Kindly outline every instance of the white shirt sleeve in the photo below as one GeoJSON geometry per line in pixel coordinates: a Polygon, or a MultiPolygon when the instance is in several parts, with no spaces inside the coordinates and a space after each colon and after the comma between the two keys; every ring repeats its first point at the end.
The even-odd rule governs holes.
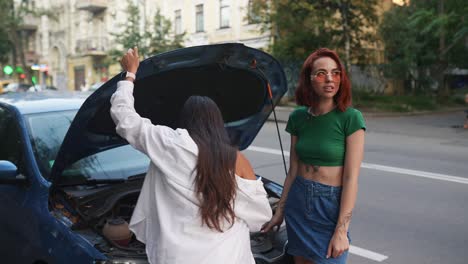
{"type": "Polygon", "coordinates": [[[261,230],[262,225],[271,219],[272,215],[272,210],[268,200],[266,191],[261,180],[262,179],[253,180],[249,180],[236,176],[238,187],[237,195],[235,201],[235,213],[237,217],[246,222],[249,228],[250,232],[257,232],[261,230]]]}
{"type": "Polygon", "coordinates": [[[110,113],[113,120],[116,125],[116,130],[119,135],[127,140],[133,147],[146,154],[154,161],[165,158],[163,154],[167,155],[164,150],[173,143],[173,139],[179,134],[170,127],[158,125],[153,125],[149,119],[141,117],[134,109],[133,82],[127,81],[119,81],[117,85],[117,89],[111,98],[111,106],[110,113]]]}

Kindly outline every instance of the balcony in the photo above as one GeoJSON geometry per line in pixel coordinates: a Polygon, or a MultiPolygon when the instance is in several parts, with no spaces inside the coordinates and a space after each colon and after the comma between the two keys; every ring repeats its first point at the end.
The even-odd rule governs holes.
{"type": "Polygon", "coordinates": [[[22,22],[20,25],[20,29],[28,31],[36,31],[40,22],[40,19],[31,15],[27,15],[23,17],[22,22]]]}
{"type": "Polygon", "coordinates": [[[83,55],[83,56],[87,55],[94,56],[104,56],[107,54],[108,40],[106,37],[90,37],[92,38],[78,39],[76,45],[76,53],[79,55],[83,55]]]}
{"type": "Polygon", "coordinates": [[[78,9],[85,10],[89,11],[93,13],[97,13],[103,11],[107,8],[108,4],[108,0],[79,0],[78,2],[77,0],[76,8],[78,9]]]}

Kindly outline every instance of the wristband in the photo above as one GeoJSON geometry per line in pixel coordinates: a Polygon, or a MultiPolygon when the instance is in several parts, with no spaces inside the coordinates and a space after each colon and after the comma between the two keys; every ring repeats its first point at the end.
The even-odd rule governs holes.
{"type": "Polygon", "coordinates": [[[134,73],[127,71],[125,77],[125,78],[129,77],[133,79],[134,80],[136,80],[136,75],[134,73]]]}

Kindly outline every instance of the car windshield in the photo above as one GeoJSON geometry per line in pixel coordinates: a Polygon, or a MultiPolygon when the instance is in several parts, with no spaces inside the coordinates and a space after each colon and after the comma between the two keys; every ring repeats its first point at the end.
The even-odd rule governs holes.
{"type": "MultiPolygon", "coordinates": [[[[66,168],[60,177],[60,184],[83,183],[92,180],[97,182],[127,179],[128,177],[144,173],[147,169],[149,164],[149,160],[146,156],[129,145],[125,145],[100,152],[77,161],[66,168]]],[[[60,111],[58,112],[52,112],[36,114],[28,114],[26,116],[34,153],[42,174],[46,178],[50,178],[51,169],[66,133],[77,111],[60,111]]]]}

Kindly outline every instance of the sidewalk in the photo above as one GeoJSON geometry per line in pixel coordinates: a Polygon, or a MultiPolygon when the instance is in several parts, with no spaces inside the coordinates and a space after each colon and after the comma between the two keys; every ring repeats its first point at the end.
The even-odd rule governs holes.
{"type": "MultiPolygon", "coordinates": [[[[434,111],[426,111],[406,112],[400,113],[402,112],[380,112],[362,111],[364,118],[390,117],[406,116],[425,115],[429,115],[445,113],[463,111],[467,108],[463,107],[453,107],[455,108],[450,108],[434,111]]],[[[286,123],[290,114],[296,108],[288,106],[275,106],[276,116],[278,122],[286,123]]],[[[274,113],[272,112],[267,121],[274,121],[274,113]]]]}

